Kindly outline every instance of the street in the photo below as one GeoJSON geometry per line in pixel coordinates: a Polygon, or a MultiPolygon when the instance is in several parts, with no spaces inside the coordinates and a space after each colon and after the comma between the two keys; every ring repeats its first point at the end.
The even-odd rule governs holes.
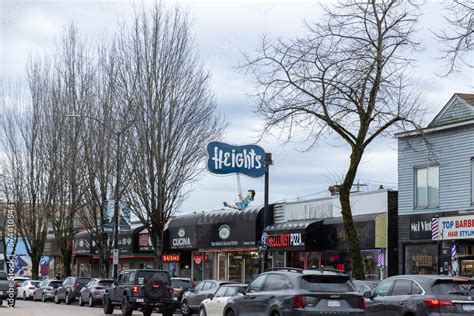
{"type": "MultiPolygon", "coordinates": [[[[15,308],[8,308],[5,302],[0,308],[0,315],[5,316],[103,316],[104,314],[101,305],[94,308],[86,307],[87,306],[81,307],[75,303],[71,305],[67,305],[63,304],[57,305],[51,302],[46,303],[29,301],[17,300],[15,308]]],[[[121,315],[121,311],[117,308],[113,315],[121,315]]],[[[142,313],[135,311],[132,315],[142,315],[142,313]]],[[[152,315],[160,315],[162,314],[155,313],[152,315]]]]}

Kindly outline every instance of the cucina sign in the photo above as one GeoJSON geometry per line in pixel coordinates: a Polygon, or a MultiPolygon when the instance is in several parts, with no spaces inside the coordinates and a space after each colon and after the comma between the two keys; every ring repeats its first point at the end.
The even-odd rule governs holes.
{"type": "Polygon", "coordinates": [[[180,238],[173,238],[172,241],[172,246],[175,247],[180,248],[187,247],[191,247],[191,241],[189,237],[184,237],[180,238]]]}
{"type": "Polygon", "coordinates": [[[225,174],[238,173],[253,177],[260,177],[264,175],[265,171],[265,166],[264,162],[265,158],[265,151],[261,147],[254,145],[235,146],[219,142],[212,141],[208,144],[207,149],[208,160],[207,163],[208,170],[212,173],[217,174],[225,174]]]}

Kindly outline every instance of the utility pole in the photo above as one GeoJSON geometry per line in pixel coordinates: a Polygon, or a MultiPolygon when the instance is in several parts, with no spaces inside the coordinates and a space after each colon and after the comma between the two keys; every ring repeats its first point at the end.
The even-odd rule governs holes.
{"type": "MultiPolygon", "coordinates": [[[[273,165],[272,154],[270,153],[266,153],[265,158],[265,164],[264,187],[264,204],[263,223],[264,229],[271,224],[269,222],[270,219],[269,200],[269,173],[270,165],[273,165]]],[[[263,250],[262,267],[262,273],[266,268],[267,270],[268,262],[268,256],[266,248],[263,250]]]]}

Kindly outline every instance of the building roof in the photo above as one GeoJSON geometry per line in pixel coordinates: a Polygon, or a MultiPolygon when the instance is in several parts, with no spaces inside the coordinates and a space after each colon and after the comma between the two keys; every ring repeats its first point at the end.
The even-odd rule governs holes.
{"type": "Polygon", "coordinates": [[[473,106],[474,106],[474,94],[459,93],[455,93],[455,95],[456,95],[462,99],[466,102],[473,106]]]}

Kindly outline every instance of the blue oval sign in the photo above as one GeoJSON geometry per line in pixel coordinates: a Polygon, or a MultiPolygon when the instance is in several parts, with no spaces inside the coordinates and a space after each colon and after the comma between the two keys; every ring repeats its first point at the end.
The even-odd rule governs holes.
{"type": "Polygon", "coordinates": [[[235,146],[219,142],[209,142],[207,149],[208,160],[207,164],[209,172],[216,174],[225,174],[238,173],[253,177],[260,177],[264,175],[265,171],[265,153],[264,149],[256,145],[235,146]]]}

